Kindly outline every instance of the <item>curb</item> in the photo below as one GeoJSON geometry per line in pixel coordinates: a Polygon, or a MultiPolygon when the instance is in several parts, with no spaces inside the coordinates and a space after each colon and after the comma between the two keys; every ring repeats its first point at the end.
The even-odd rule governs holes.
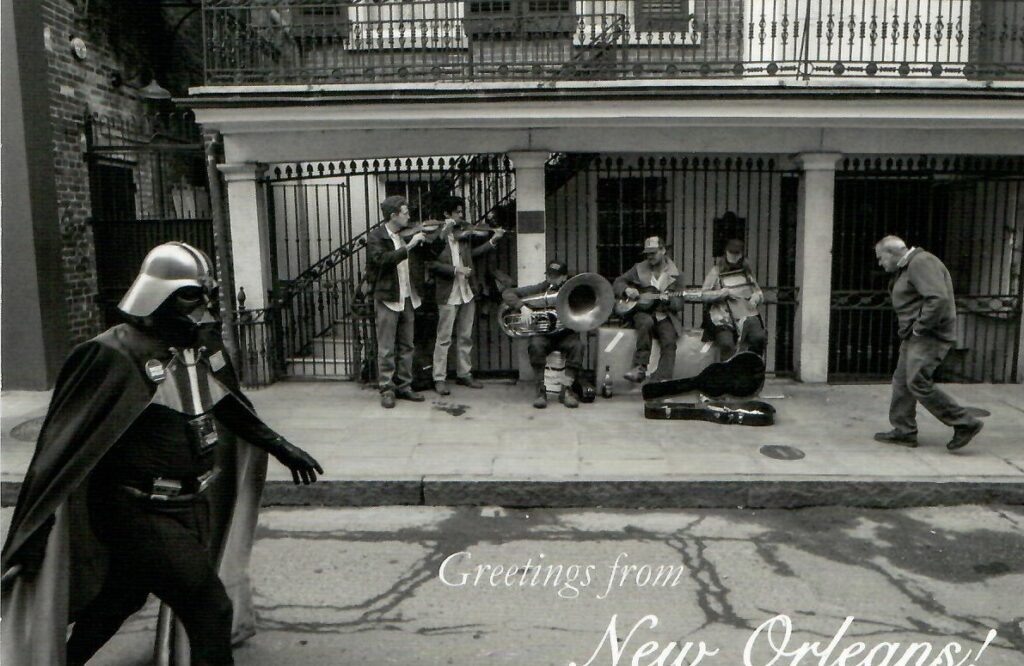
{"type": "MultiPolygon", "coordinates": [[[[647,480],[475,480],[425,477],[417,479],[322,481],[310,486],[296,486],[287,481],[268,481],[264,489],[262,506],[300,506],[355,507],[402,505],[455,506],[489,505],[524,508],[546,507],[561,508],[681,509],[700,508],[795,508],[819,506],[843,506],[867,508],[896,508],[974,504],[1024,505],[1024,481],[1001,478],[951,479],[936,478],[890,479],[871,478],[817,479],[795,478],[747,479],[709,477],[647,480]]],[[[0,506],[13,507],[22,482],[7,481],[0,483],[0,506]]]]}

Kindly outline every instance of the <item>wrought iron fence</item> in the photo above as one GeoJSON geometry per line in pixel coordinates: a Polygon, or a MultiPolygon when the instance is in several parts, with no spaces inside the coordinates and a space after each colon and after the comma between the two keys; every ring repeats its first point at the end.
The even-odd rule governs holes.
{"type": "MultiPolygon", "coordinates": [[[[272,259],[277,288],[274,300],[284,376],[296,376],[371,380],[375,373],[375,349],[372,311],[361,310],[357,293],[366,276],[365,235],[380,224],[379,204],[385,197],[398,194],[407,198],[414,223],[439,217],[442,198],[453,194],[465,198],[467,220],[490,220],[508,228],[514,225],[514,215],[509,215],[514,185],[511,166],[504,156],[478,155],[415,159],[386,159],[275,166],[265,184],[275,249],[272,259]]],[[[417,312],[417,340],[432,340],[436,322],[432,281],[421,253],[410,258],[412,274],[425,303],[417,312]]],[[[498,342],[477,344],[477,367],[485,373],[505,351],[498,342]]],[[[491,278],[480,297],[482,317],[486,315],[497,294],[491,278]]],[[[416,365],[419,370],[431,363],[424,342],[418,346],[416,365]]],[[[486,341],[490,325],[482,318],[480,328],[486,341]]],[[[489,275],[489,269],[482,264],[477,269],[489,275]]]]}
{"type": "MultiPolygon", "coordinates": [[[[654,234],[664,238],[686,284],[700,286],[728,237],[745,239],[748,260],[767,297],[762,316],[769,336],[766,363],[770,372],[784,375],[793,371],[793,328],[796,303],[795,268],[796,209],[798,174],[784,158],[769,156],[624,155],[620,156],[564,155],[554,157],[547,170],[548,257],[565,259],[573,272],[595,271],[612,281],[641,259],[643,239],[654,234]]],[[[684,328],[701,328],[704,314],[702,306],[690,304],[683,311],[684,328]]],[[[596,339],[591,340],[588,359],[596,359],[596,339]]]]}
{"type": "Polygon", "coordinates": [[[379,81],[587,80],[712,78],[806,80],[812,77],[987,80],[1024,77],[1024,4],[1019,0],[675,0],[411,0],[375,2],[355,0],[204,0],[205,78],[207,84],[357,83],[379,81]]]}
{"type": "Polygon", "coordinates": [[[276,312],[274,308],[249,309],[245,308],[245,297],[243,289],[238,296],[238,310],[234,313],[233,324],[235,328],[240,366],[237,370],[241,384],[249,388],[258,388],[271,384],[281,376],[282,351],[274,320],[276,312]]]}
{"type": "Polygon", "coordinates": [[[898,356],[895,320],[888,292],[888,277],[877,264],[873,251],[875,241],[891,233],[938,256],[948,267],[955,287],[958,315],[957,342],[938,374],[945,381],[1019,382],[1017,375],[1022,307],[1022,252],[1024,248],[1024,160],[1013,158],[908,156],[887,158],[847,158],[837,174],[833,263],[829,375],[832,380],[880,380],[890,377],[898,356]]]}

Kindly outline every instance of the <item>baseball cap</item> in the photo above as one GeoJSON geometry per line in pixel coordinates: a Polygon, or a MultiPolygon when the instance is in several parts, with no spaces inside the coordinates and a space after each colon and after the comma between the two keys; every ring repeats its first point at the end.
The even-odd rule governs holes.
{"type": "Polygon", "coordinates": [[[656,236],[645,238],[643,249],[643,253],[654,252],[665,247],[660,237],[656,236]]]}
{"type": "Polygon", "coordinates": [[[568,267],[566,263],[562,261],[556,260],[548,263],[545,271],[546,275],[561,275],[563,276],[568,274],[568,267]]]}

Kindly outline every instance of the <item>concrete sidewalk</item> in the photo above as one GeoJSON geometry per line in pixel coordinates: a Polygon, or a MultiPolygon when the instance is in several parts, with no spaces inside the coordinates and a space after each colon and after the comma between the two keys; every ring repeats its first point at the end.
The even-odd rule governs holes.
{"type": "MultiPolygon", "coordinates": [[[[953,455],[944,448],[951,432],[921,410],[920,446],[914,450],[874,443],[872,433],[887,428],[888,385],[820,386],[775,379],[765,386],[761,397],[778,408],[776,426],[759,428],[686,421],[644,420],[639,391],[570,410],[553,401],[545,411],[532,409],[530,388],[506,382],[488,383],[482,391],[453,386],[453,395],[442,398],[431,392],[422,405],[401,401],[393,411],[380,408],[376,392],[353,383],[281,383],[249,393],[262,417],[281,433],[316,456],[327,472],[324,483],[295,489],[285,468],[271,461],[265,503],[343,505],[394,504],[548,506],[691,507],[776,507],[818,505],[901,506],[979,502],[1024,503],[1024,385],[950,385],[945,388],[967,404],[989,411],[984,432],[968,447],[953,455]],[[787,446],[785,459],[774,458],[768,446],[787,446]]],[[[46,393],[5,392],[0,397],[2,408],[4,502],[9,504],[32,455],[33,420],[45,412],[46,393]]]]}

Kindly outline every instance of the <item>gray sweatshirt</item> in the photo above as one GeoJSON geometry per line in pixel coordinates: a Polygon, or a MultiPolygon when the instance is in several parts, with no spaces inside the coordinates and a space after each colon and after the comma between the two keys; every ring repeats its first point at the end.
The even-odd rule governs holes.
{"type": "Polygon", "coordinates": [[[898,319],[898,334],[901,339],[909,338],[914,334],[930,336],[948,342],[955,341],[956,308],[951,277],[945,265],[935,256],[916,247],[909,254],[903,267],[898,269],[891,283],[891,300],[898,319]]]}

